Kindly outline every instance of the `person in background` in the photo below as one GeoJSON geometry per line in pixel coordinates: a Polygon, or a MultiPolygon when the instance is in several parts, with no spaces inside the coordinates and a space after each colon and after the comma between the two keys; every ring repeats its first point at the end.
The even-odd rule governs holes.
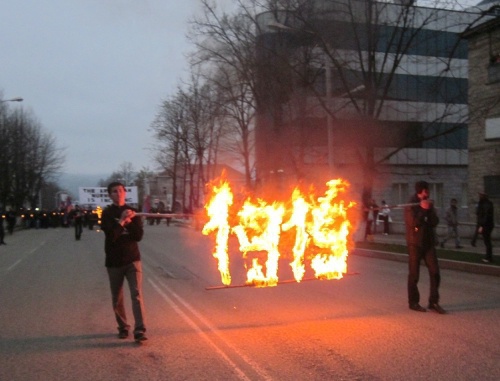
{"type": "Polygon", "coordinates": [[[366,203],[363,211],[365,223],[365,228],[364,241],[372,241],[373,239],[373,226],[374,226],[376,222],[374,213],[374,209],[372,201],[370,201],[366,203]]]}
{"type": "Polygon", "coordinates": [[[492,263],[493,261],[491,234],[494,227],[494,208],[493,203],[489,200],[488,195],[483,191],[479,191],[479,200],[476,211],[477,217],[477,233],[482,235],[484,244],[486,248],[486,252],[485,257],[481,260],[486,263],[492,263]]]}
{"type": "Polygon", "coordinates": [[[136,215],[136,211],[125,203],[126,190],[123,184],[119,182],[113,182],[108,185],[108,193],[113,203],[103,211],[101,227],[105,234],[105,252],[106,256],[105,263],[109,278],[112,297],[112,302],[115,318],[118,324],[118,338],[123,339],[128,338],[130,326],[127,321],[124,303],[123,283],[126,278],[129,287],[132,304],[132,309],[135,321],[134,332],[134,338],[137,343],[146,340],[145,312],[142,288],[142,269],[141,256],[138,244],[142,239],[144,232],[142,218],[136,215]]]}
{"type": "Polygon", "coordinates": [[[440,314],[445,314],[446,312],[439,304],[439,297],[440,273],[435,247],[437,243],[436,238],[435,229],[439,222],[439,219],[434,208],[433,203],[430,199],[429,184],[425,181],[418,181],[415,185],[415,193],[410,199],[409,203],[414,205],[407,205],[404,212],[406,229],[406,239],[408,247],[409,257],[409,270],[407,286],[408,290],[408,301],[410,309],[419,312],[426,312],[426,309],[420,305],[420,297],[418,286],[421,259],[423,259],[428,269],[430,281],[430,293],[428,301],[428,308],[440,314]]]}
{"type": "Polygon", "coordinates": [[[72,220],[74,225],[75,233],[75,238],[76,240],[80,240],[83,229],[83,221],[84,215],[79,205],[75,205],[75,208],[71,211],[69,216],[72,220]]]}
{"type": "Polygon", "coordinates": [[[4,243],[5,232],[3,222],[4,224],[4,218],[6,218],[6,216],[2,211],[0,214],[0,245],[6,245],[5,241],[4,243]]]}
{"type": "Polygon", "coordinates": [[[383,199],[381,208],[379,213],[380,217],[380,218],[383,222],[384,229],[383,230],[383,234],[385,235],[389,235],[389,231],[390,213],[390,209],[387,203],[383,199]]]}
{"type": "Polygon", "coordinates": [[[458,214],[457,201],[454,197],[450,201],[450,205],[447,209],[445,213],[445,218],[447,225],[447,235],[441,243],[440,245],[443,249],[448,239],[454,238],[455,242],[455,248],[460,249],[463,247],[460,244],[460,239],[458,229],[459,222],[458,221],[458,214]]]}
{"type": "MultiPolygon", "coordinates": [[[[166,225],[169,226],[170,226],[170,225],[172,218],[173,217],[167,217],[166,220],[166,225]]],[[[170,207],[169,207],[166,212],[168,214],[172,214],[173,212],[170,207]]]]}
{"type": "Polygon", "coordinates": [[[12,235],[14,231],[15,226],[17,221],[16,213],[14,210],[10,209],[9,210],[6,215],[7,227],[8,231],[10,235],[12,235]]]}
{"type": "Polygon", "coordinates": [[[372,232],[372,234],[376,234],[377,232],[377,223],[379,211],[379,207],[376,202],[375,199],[372,199],[370,204],[373,212],[372,232]]]}

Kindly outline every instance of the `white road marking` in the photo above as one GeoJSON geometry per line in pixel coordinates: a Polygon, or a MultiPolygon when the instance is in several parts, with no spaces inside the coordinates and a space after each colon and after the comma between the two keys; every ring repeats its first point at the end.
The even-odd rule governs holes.
{"type": "Polygon", "coordinates": [[[39,249],[44,245],[45,245],[46,241],[42,241],[38,246],[33,249],[26,255],[22,258],[19,259],[13,264],[11,266],[7,268],[7,272],[11,271],[13,269],[20,263],[29,256],[35,252],[39,249]]]}
{"type": "Polygon", "coordinates": [[[217,328],[213,326],[198,312],[181,297],[174,292],[174,291],[164,284],[160,284],[171,296],[177,300],[177,303],[170,297],[160,289],[160,286],[150,279],[148,280],[156,290],[185,321],[205,340],[212,346],[215,350],[229,365],[237,374],[240,380],[250,380],[250,379],[241,368],[239,368],[217,344],[211,340],[209,336],[205,333],[203,329],[186,314],[181,310],[178,304],[179,303],[208,328],[209,331],[214,334],[228,347],[235,353],[245,362],[258,374],[265,380],[272,380],[271,376],[268,374],[249,358],[228,342],[220,335],[217,328]]]}

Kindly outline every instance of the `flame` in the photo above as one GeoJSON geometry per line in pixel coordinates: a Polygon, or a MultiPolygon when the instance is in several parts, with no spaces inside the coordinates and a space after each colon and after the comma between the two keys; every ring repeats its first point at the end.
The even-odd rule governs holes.
{"type": "Polygon", "coordinates": [[[97,206],[95,212],[94,210],[91,212],[97,214],[98,220],[99,225],[101,223],[102,211],[101,205],[100,207],[99,205],[97,206]]]}
{"type": "Polygon", "coordinates": [[[238,238],[243,256],[246,257],[248,252],[266,251],[269,254],[266,262],[266,276],[262,270],[262,266],[259,262],[258,258],[253,258],[251,267],[247,273],[247,284],[253,284],[259,286],[273,286],[277,285],[278,279],[278,262],[280,255],[278,248],[280,237],[280,228],[285,210],[283,206],[277,203],[268,206],[264,201],[259,200],[257,205],[252,204],[248,199],[238,213],[239,219],[239,225],[235,226],[232,230],[238,238]]]}
{"type": "Polygon", "coordinates": [[[218,186],[214,186],[213,189],[214,196],[210,202],[205,207],[205,208],[210,219],[204,227],[202,233],[206,235],[217,229],[215,250],[212,255],[218,260],[218,268],[224,285],[229,285],[231,282],[231,277],[229,269],[229,260],[227,244],[230,231],[230,227],[228,222],[229,208],[233,203],[233,195],[228,183],[226,182],[218,186]]]}
{"type": "Polygon", "coordinates": [[[306,227],[306,218],[307,214],[310,209],[310,205],[305,200],[298,189],[295,189],[292,195],[293,204],[292,214],[289,220],[285,223],[282,226],[283,231],[287,231],[294,227],[296,228],[296,236],[295,243],[292,250],[294,260],[289,264],[292,268],[295,280],[299,282],[302,280],[305,273],[304,254],[309,238],[306,227]]]}
{"type": "Polygon", "coordinates": [[[352,201],[346,201],[343,197],[349,185],[345,180],[337,179],[328,181],[326,193],[320,197],[315,197],[314,192],[305,196],[298,188],[293,191],[290,203],[276,202],[269,204],[261,199],[254,201],[248,198],[236,212],[235,224],[232,228],[229,222],[233,196],[230,186],[226,181],[212,187],[212,196],[205,208],[210,219],[201,232],[206,235],[216,231],[214,256],[218,261],[218,268],[224,285],[230,285],[231,279],[229,268],[228,239],[232,232],[239,240],[239,249],[247,264],[247,284],[262,287],[278,285],[278,264],[283,252],[294,258],[289,262],[296,282],[303,280],[307,270],[306,266],[308,262],[317,279],[340,279],[347,270],[347,263],[349,236],[351,224],[348,218],[348,211],[356,204],[352,201]],[[281,232],[295,233],[293,247],[281,247],[287,244],[281,241],[281,232]],[[262,254],[268,256],[265,261],[262,254]]]}
{"type": "Polygon", "coordinates": [[[318,198],[319,204],[312,211],[313,221],[309,229],[311,233],[314,244],[323,251],[312,258],[311,266],[315,271],[316,277],[330,279],[340,279],[347,270],[347,266],[346,261],[348,253],[347,246],[347,240],[349,233],[350,222],[347,218],[347,209],[355,205],[354,202],[350,202],[347,208],[343,200],[337,203],[334,202],[340,191],[344,191],[347,183],[339,179],[332,180],[327,183],[328,188],[324,197],[318,198]]]}

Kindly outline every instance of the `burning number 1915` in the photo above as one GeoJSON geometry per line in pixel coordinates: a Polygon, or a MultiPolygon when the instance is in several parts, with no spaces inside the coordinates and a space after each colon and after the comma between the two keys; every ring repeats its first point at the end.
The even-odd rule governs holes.
{"type": "Polygon", "coordinates": [[[347,271],[346,260],[348,252],[347,245],[350,223],[347,217],[347,210],[356,204],[339,199],[339,194],[343,193],[348,185],[342,178],[327,182],[328,189],[322,197],[315,198],[310,195],[308,202],[297,188],[292,194],[292,210],[287,211],[283,203],[274,202],[271,206],[260,199],[256,204],[247,199],[237,214],[239,223],[231,228],[229,224],[229,209],[233,202],[233,195],[227,182],[213,188],[213,196],[205,207],[210,220],[203,228],[203,234],[208,234],[217,230],[214,256],[218,261],[218,267],[224,285],[229,285],[231,281],[229,269],[228,240],[231,232],[237,236],[244,258],[250,252],[267,251],[266,274],[262,271],[263,266],[259,263],[258,258],[254,258],[247,272],[247,283],[259,286],[275,286],[278,282],[278,262],[280,255],[278,248],[281,231],[287,231],[295,228],[295,241],[292,250],[294,260],[290,264],[297,282],[302,281],[305,271],[304,263],[306,248],[314,246],[316,254],[312,255],[311,266],[317,278],[338,279],[347,271]],[[287,221],[283,222],[284,215],[290,216],[287,221]]]}

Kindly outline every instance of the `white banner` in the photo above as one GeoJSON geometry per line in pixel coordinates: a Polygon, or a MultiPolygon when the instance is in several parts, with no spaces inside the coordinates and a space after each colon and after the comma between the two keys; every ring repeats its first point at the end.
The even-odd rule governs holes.
{"type": "MultiPolygon", "coordinates": [[[[108,192],[106,187],[79,187],[79,205],[88,205],[99,206],[103,207],[112,203],[112,201],[109,197],[108,192]]],[[[138,204],[138,191],[137,186],[124,187],[127,192],[125,202],[128,204],[138,204]]]]}

